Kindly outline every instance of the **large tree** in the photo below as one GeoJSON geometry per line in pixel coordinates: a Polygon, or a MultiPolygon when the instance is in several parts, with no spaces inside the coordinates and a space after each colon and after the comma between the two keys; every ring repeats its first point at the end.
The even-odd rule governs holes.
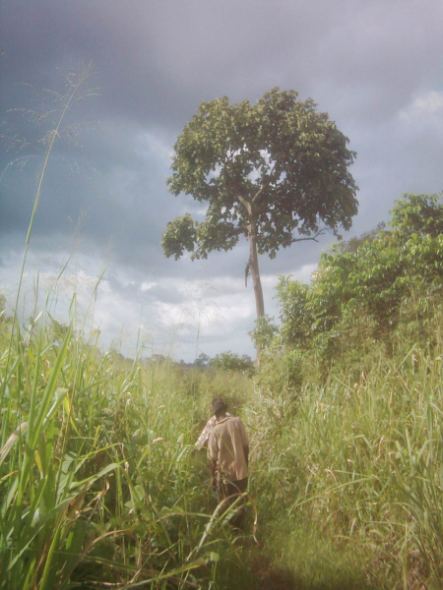
{"type": "Polygon", "coordinates": [[[197,222],[188,214],[169,222],[162,241],[165,254],[179,259],[187,250],[193,259],[206,258],[211,250],[231,250],[243,235],[249,241],[249,259],[246,267],[245,281],[249,272],[252,276],[258,318],[264,317],[264,302],[260,276],[258,255],[267,253],[273,259],[279,249],[301,240],[315,239],[324,228],[330,228],[336,235],[341,228],[348,229],[357,210],[356,185],[348,169],[354,158],[354,153],[347,148],[348,140],[325,113],[318,112],[312,99],[300,101],[296,91],[282,91],[276,88],[264,94],[254,105],[247,100],[233,104],[225,97],[202,103],[197,112],[183,130],[176,142],[169,187],[176,196],[182,193],[190,195],[199,202],[208,203],[204,221],[197,222]]]}

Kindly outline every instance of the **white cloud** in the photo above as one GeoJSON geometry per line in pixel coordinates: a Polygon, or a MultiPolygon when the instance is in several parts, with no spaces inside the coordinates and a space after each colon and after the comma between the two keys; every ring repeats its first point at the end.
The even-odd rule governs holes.
{"type": "MultiPolygon", "coordinates": [[[[229,277],[219,277],[212,281],[182,279],[167,277],[160,281],[142,277],[140,272],[119,267],[106,269],[100,259],[77,254],[70,257],[66,252],[30,251],[23,279],[19,310],[20,317],[25,319],[44,311],[62,323],[67,323],[70,317],[75,319],[76,327],[87,339],[92,332],[100,331],[100,345],[105,350],[112,346],[129,355],[134,355],[141,341],[148,353],[170,354],[188,360],[193,360],[197,345],[211,355],[229,349],[242,353],[254,353],[247,333],[253,326],[254,314],[253,293],[240,282],[229,277]]],[[[21,255],[20,251],[11,251],[2,257],[0,272],[2,291],[7,297],[10,311],[15,299],[21,255]]]]}
{"type": "Polygon", "coordinates": [[[143,281],[140,285],[140,291],[145,292],[147,292],[154,288],[156,285],[157,287],[157,282],[153,281],[143,281]]]}
{"type": "Polygon", "coordinates": [[[437,125],[441,128],[443,125],[443,92],[433,90],[418,96],[412,100],[408,106],[399,112],[398,117],[402,123],[416,127],[427,128],[431,126],[437,125]]]}
{"type": "Polygon", "coordinates": [[[156,133],[144,131],[145,132],[140,133],[136,139],[136,152],[140,157],[151,160],[153,158],[157,159],[162,166],[168,167],[172,159],[174,153],[171,145],[160,135],[158,131],[156,133]]]}
{"type": "Polygon", "coordinates": [[[317,262],[312,264],[308,264],[304,265],[300,268],[291,273],[293,277],[297,280],[301,282],[307,283],[311,281],[313,273],[317,270],[317,262]]]}
{"type": "MultiPolygon", "coordinates": [[[[291,270],[283,274],[286,276],[289,276],[293,279],[304,283],[308,283],[311,281],[312,275],[315,271],[317,267],[317,263],[310,264],[306,264],[297,269],[291,270]]],[[[263,287],[269,289],[273,289],[276,285],[278,281],[280,275],[268,274],[261,277],[263,287]]]]}
{"type": "Polygon", "coordinates": [[[156,302],[156,307],[160,321],[166,328],[173,326],[182,328],[188,333],[198,329],[207,335],[215,335],[220,331],[234,331],[239,321],[248,320],[253,320],[253,311],[250,301],[250,293],[247,298],[242,292],[234,295],[223,294],[218,297],[203,297],[198,300],[188,299],[180,303],[174,303],[156,302]]]}
{"type": "MultiPolygon", "coordinates": [[[[106,267],[101,259],[77,254],[69,256],[66,252],[30,251],[23,282],[20,312],[22,319],[42,311],[50,313],[53,318],[66,324],[70,317],[75,319],[76,328],[87,338],[94,332],[100,331],[99,345],[105,350],[112,346],[129,355],[134,355],[141,342],[147,354],[160,353],[190,360],[194,358],[197,350],[206,352],[212,356],[223,350],[254,355],[252,344],[248,332],[253,329],[255,318],[255,302],[251,283],[246,289],[241,278],[221,276],[208,280],[167,277],[157,280],[152,277],[144,277],[140,272],[120,267],[106,267]]],[[[11,306],[14,300],[20,257],[20,251],[10,251],[2,260],[0,266],[0,281],[11,306]]],[[[279,277],[275,274],[263,274],[262,281],[267,310],[270,316],[277,317],[279,310],[273,293],[279,277]]],[[[316,264],[307,264],[290,274],[298,280],[308,281],[316,264]]]]}

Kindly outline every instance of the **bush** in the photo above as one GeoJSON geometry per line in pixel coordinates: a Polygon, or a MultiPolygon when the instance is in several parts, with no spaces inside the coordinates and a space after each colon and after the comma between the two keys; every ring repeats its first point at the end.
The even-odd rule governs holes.
{"type": "Polygon", "coordinates": [[[231,352],[226,352],[216,355],[209,363],[210,367],[227,371],[238,371],[247,374],[251,374],[254,370],[254,364],[251,358],[247,355],[243,355],[241,356],[231,352]]]}
{"type": "Polygon", "coordinates": [[[364,342],[372,339],[384,341],[389,350],[392,334],[398,324],[400,311],[424,300],[438,300],[443,291],[443,206],[436,195],[408,195],[395,204],[392,214],[392,228],[388,231],[382,226],[358,240],[353,240],[350,246],[346,244],[334,247],[331,252],[323,255],[311,286],[301,284],[286,278],[281,279],[277,290],[281,305],[281,325],[280,334],[283,342],[288,348],[314,349],[323,360],[332,359],[353,348],[361,348],[364,342]]]}

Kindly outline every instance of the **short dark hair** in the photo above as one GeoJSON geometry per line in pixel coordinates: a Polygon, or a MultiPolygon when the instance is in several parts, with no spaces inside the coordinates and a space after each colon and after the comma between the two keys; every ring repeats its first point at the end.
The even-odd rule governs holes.
{"type": "Polygon", "coordinates": [[[225,413],[228,407],[227,404],[223,398],[219,397],[212,399],[212,408],[215,415],[219,415],[225,413]]]}

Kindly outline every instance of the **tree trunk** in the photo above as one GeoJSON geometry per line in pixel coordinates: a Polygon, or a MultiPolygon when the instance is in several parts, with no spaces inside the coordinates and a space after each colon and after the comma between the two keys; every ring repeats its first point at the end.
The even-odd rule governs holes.
{"type": "Polygon", "coordinates": [[[251,227],[249,234],[249,267],[252,277],[255,297],[257,320],[263,318],[265,314],[263,293],[260,276],[257,248],[257,242],[256,238],[255,227],[251,227]]]}

